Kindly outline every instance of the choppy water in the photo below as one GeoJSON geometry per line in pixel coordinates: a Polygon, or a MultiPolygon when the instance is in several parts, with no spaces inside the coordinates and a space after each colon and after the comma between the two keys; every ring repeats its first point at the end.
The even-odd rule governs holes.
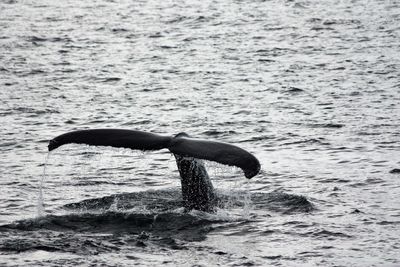
{"type": "Polygon", "coordinates": [[[400,175],[393,169],[400,169],[400,2],[392,0],[252,1],[104,1],[39,1],[1,0],[0,6],[0,266],[36,265],[69,266],[83,265],[126,266],[137,265],[200,266],[400,266],[400,175]],[[143,154],[122,150],[67,146],[52,152],[48,160],[43,196],[45,217],[37,218],[40,181],[42,177],[48,140],[64,132],[76,129],[105,127],[128,128],[170,135],[183,131],[197,137],[218,140],[238,145],[254,153],[262,163],[262,172],[248,183],[238,170],[211,166],[210,173],[221,200],[217,214],[184,213],[181,207],[178,175],[173,158],[164,151],[143,154]]]}

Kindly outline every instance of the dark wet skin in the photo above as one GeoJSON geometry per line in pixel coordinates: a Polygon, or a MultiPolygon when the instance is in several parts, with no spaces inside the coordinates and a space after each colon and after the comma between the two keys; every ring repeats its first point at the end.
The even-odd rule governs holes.
{"type": "Polygon", "coordinates": [[[203,163],[199,160],[187,158],[174,154],[177,164],[181,179],[182,195],[184,208],[189,211],[193,209],[202,211],[211,212],[215,210],[216,201],[216,197],[213,186],[205,167],[203,163]]]}

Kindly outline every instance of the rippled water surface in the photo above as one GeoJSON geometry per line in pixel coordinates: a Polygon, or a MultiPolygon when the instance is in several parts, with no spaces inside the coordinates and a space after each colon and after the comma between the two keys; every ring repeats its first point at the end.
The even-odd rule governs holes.
{"type": "Polygon", "coordinates": [[[392,0],[250,1],[174,1],[76,1],[41,1],[1,0],[0,6],[0,266],[70,266],[85,265],[120,266],[317,266],[400,266],[400,2],[392,0]],[[184,131],[195,137],[222,141],[240,146],[255,154],[262,164],[262,172],[248,182],[238,170],[207,163],[221,202],[216,213],[184,212],[182,208],[179,177],[173,157],[166,151],[143,153],[126,150],[73,145],[61,147],[48,156],[43,184],[44,215],[38,218],[39,188],[47,155],[47,141],[69,130],[110,127],[142,130],[171,136],[184,131]]]}

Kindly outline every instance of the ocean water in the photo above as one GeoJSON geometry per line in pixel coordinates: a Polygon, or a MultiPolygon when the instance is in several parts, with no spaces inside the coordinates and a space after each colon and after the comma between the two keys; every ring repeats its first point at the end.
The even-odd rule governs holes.
{"type": "Polygon", "coordinates": [[[56,1],[0,0],[0,266],[297,266],[400,266],[400,46],[400,2],[392,0],[306,0],[180,1],[76,0],[56,1]],[[169,135],[186,132],[195,137],[234,144],[251,152],[261,161],[261,173],[248,181],[239,170],[207,162],[209,174],[222,201],[216,213],[184,212],[181,201],[179,176],[173,156],[164,150],[145,153],[121,149],[68,145],[47,154],[48,141],[58,135],[73,130],[91,128],[123,128],[169,135]]]}

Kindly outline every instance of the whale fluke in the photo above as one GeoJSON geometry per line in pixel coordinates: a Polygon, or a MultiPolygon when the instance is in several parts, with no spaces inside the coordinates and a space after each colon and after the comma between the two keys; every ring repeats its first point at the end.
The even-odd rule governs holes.
{"type": "Polygon", "coordinates": [[[121,129],[91,129],[89,130],[82,130],[70,132],[57,136],[49,142],[48,149],[51,151],[63,145],[72,143],[99,146],[108,146],[141,150],[150,150],[169,149],[173,154],[185,157],[190,157],[218,162],[222,164],[239,167],[243,170],[245,177],[250,179],[258,173],[260,169],[260,164],[256,157],[245,150],[233,145],[219,142],[190,138],[187,134],[183,133],[179,134],[174,137],[164,136],[156,134],[140,131],[121,129]]]}
{"type": "Polygon", "coordinates": [[[92,129],[69,132],[58,136],[50,141],[48,146],[49,152],[63,145],[73,143],[100,146],[107,146],[143,150],[148,150],[169,149],[174,154],[181,179],[183,204],[186,210],[190,210],[195,209],[209,212],[213,212],[217,199],[210,178],[202,161],[197,159],[204,159],[232,166],[236,166],[242,169],[246,177],[250,179],[258,173],[260,169],[260,164],[256,157],[245,150],[238,147],[220,142],[196,139],[191,137],[185,133],[180,133],[173,137],[166,136],[140,131],[117,129],[92,129]]]}

